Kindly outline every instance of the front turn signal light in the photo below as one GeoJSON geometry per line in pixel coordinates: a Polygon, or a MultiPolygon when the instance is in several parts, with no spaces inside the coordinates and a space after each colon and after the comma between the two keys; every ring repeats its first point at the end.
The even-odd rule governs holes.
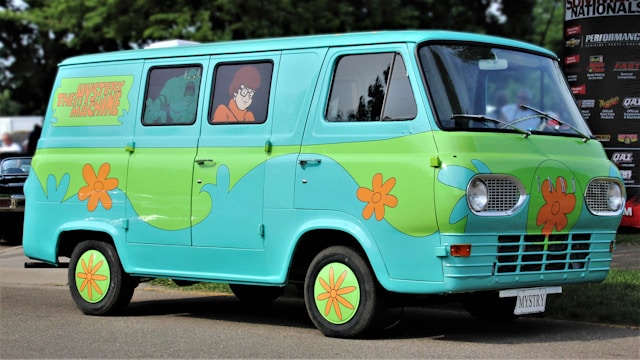
{"type": "Polygon", "coordinates": [[[450,252],[451,256],[456,257],[469,257],[471,254],[471,245],[469,244],[463,244],[459,245],[451,245],[450,248],[450,252]]]}

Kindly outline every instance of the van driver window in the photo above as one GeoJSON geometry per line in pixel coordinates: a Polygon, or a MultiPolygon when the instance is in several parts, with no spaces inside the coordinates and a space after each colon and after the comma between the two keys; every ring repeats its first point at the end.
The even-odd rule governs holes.
{"type": "Polygon", "coordinates": [[[380,53],[378,54],[350,55],[340,58],[334,74],[329,101],[327,105],[326,116],[328,122],[379,121],[408,120],[415,118],[417,114],[417,107],[404,63],[401,56],[396,53],[380,53]]]}
{"type": "Polygon", "coordinates": [[[146,90],[142,122],[145,125],[190,125],[195,123],[202,70],[201,66],[189,66],[185,67],[175,67],[153,68],[149,71],[147,90],[146,90]]]}
{"type": "Polygon", "coordinates": [[[217,66],[214,72],[214,87],[209,120],[211,124],[258,124],[266,122],[273,68],[273,64],[269,62],[262,62],[258,63],[226,64],[217,66]]]}

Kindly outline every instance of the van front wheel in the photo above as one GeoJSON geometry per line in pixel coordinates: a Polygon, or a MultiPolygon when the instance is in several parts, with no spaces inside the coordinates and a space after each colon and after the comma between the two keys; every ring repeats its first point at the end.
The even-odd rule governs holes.
{"type": "Polygon", "coordinates": [[[69,266],[68,277],[70,292],[75,303],[82,312],[89,315],[109,315],[118,313],[125,309],[131,300],[134,290],[138,282],[133,278],[124,272],[116,251],[112,245],[101,241],[88,240],[82,242],[76,246],[72,253],[69,266]]]}
{"type": "Polygon", "coordinates": [[[378,322],[380,313],[383,306],[378,293],[380,289],[374,278],[373,274],[363,257],[351,248],[340,246],[334,246],[321,251],[314,259],[308,269],[305,280],[304,289],[305,304],[310,318],[317,328],[326,336],[348,338],[360,336],[373,329],[378,322]]]}

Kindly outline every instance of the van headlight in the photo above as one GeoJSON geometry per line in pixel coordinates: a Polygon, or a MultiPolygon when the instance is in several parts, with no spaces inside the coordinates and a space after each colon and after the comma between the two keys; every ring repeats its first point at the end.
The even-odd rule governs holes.
{"type": "Polygon", "coordinates": [[[467,190],[467,200],[470,207],[474,212],[481,212],[485,210],[487,206],[488,202],[488,188],[484,181],[479,178],[474,178],[469,184],[467,190]]]}
{"type": "Polygon", "coordinates": [[[610,182],[608,188],[607,197],[608,205],[612,212],[616,212],[620,210],[624,204],[624,198],[621,187],[618,183],[610,182]]]}
{"type": "Polygon", "coordinates": [[[621,213],[625,204],[626,193],[622,184],[619,180],[610,178],[596,178],[591,180],[587,186],[585,194],[585,200],[588,210],[593,214],[599,216],[615,216],[621,213]]]}

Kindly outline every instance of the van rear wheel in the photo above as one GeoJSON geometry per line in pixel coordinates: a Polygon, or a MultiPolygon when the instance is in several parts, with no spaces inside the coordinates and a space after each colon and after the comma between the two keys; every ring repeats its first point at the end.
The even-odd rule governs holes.
{"type": "Polygon", "coordinates": [[[68,273],[69,286],[72,297],[78,308],[84,313],[90,315],[110,315],[119,313],[127,307],[132,297],[134,290],[138,283],[137,279],[130,276],[124,272],[115,248],[110,243],[92,240],[82,242],[76,246],[71,255],[68,273]]]}
{"type": "Polygon", "coordinates": [[[314,259],[309,266],[305,280],[304,289],[305,304],[310,318],[317,328],[326,336],[332,337],[351,338],[361,336],[375,329],[379,321],[383,306],[379,292],[381,291],[368,265],[361,255],[352,249],[344,246],[334,246],[321,251],[314,259]]]}

